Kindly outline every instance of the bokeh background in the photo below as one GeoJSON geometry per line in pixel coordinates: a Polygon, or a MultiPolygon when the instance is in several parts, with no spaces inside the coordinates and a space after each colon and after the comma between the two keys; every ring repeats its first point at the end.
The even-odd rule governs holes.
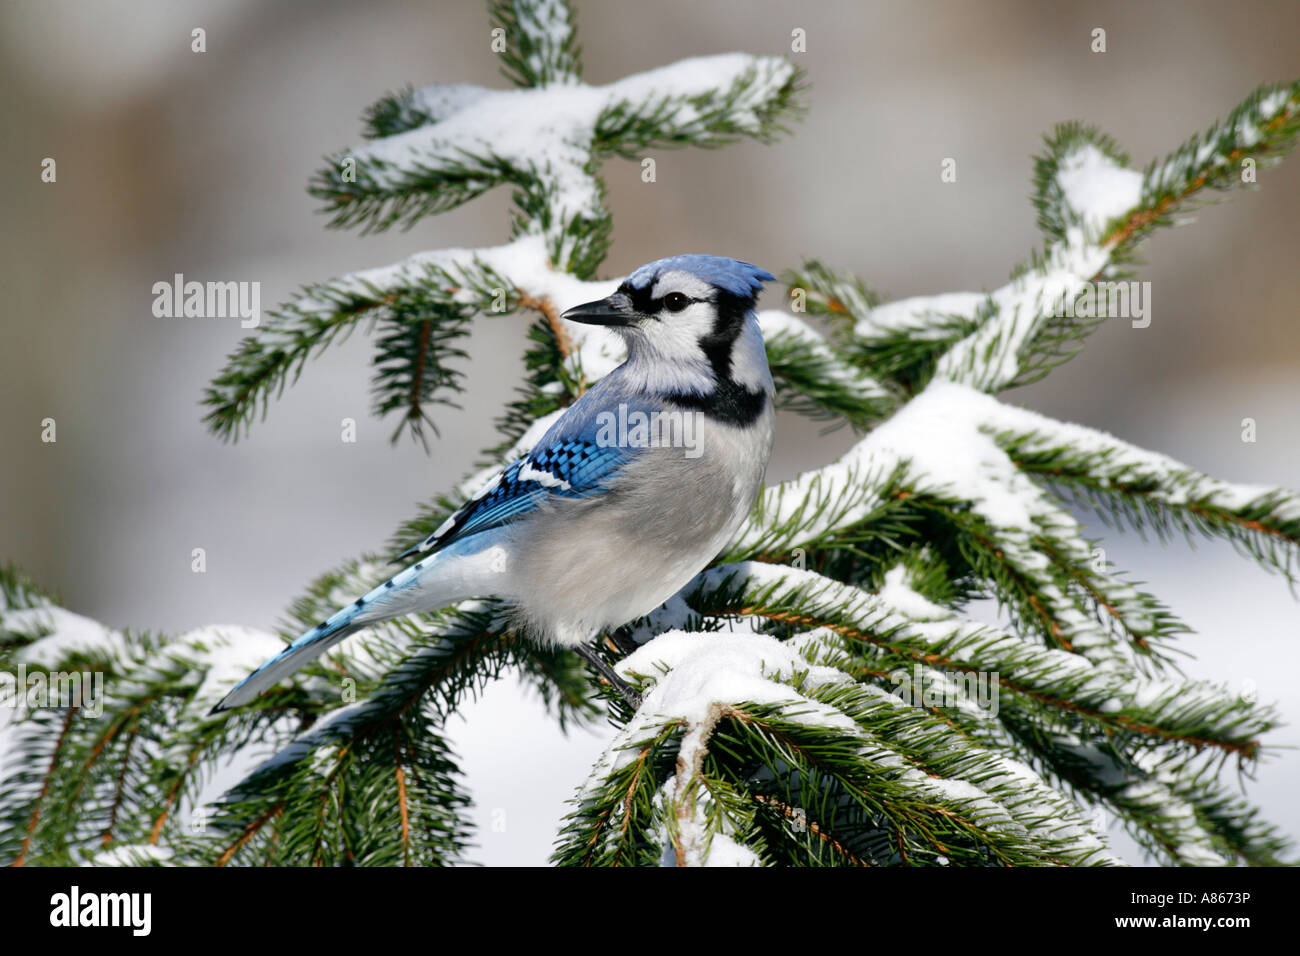
{"type": "MultiPolygon", "coordinates": [[[[0,159],[6,172],[0,241],[0,556],[18,561],[74,610],[115,626],[175,631],[218,622],[269,628],[313,576],[382,541],[415,505],[464,476],[520,373],[524,319],[481,320],[471,342],[464,410],[440,413],[441,435],[428,453],[368,413],[369,343],[360,333],[314,362],[246,441],[226,446],[203,430],[198,398],[243,333],[237,320],[153,318],[151,285],[181,271],[189,280],[260,280],[264,311],[304,284],[436,247],[499,244],[507,233],[504,189],[401,233],[328,232],[304,186],[324,155],[356,141],[361,111],[385,91],[443,81],[502,85],[480,2],[257,3],[250,0],[8,0],[0,5],[0,159]],[[360,422],[357,444],[338,441],[342,417],[360,422]],[[192,548],[206,548],[208,573],[190,573],[192,548]],[[57,159],[57,184],[40,182],[42,158],[57,159]],[[57,444],[39,441],[44,417],[57,419],[57,444]],[[190,52],[190,30],[207,30],[207,52],[190,52]]],[[[607,276],[677,251],[736,255],[779,271],[810,255],[855,271],[890,297],[997,286],[1039,242],[1029,199],[1031,158],[1053,123],[1075,118],[1100,124],[1143,166],[1227,112],[1258,83],[1300,76],[1300,3],[839,2],[576,2],[588,81],[598,83],[687,56],[728,51],[789,53],[791,29],[806,30],[809,113],[779,145],[657,153],[657,183],[641,183],[639,164],[612,160],[604,169],[616,225],[607,276]],[[958,182],[940,183],[942,158],[957,159],[958,182]],[[1107,52],[1089,51],[1094,27],[1107,30],[1107,52]]],[[[1117,320],[1097,331],[1084,353],[1044,382],[1004,396],[1051,415],[1101,428],[1228,479],[1300,487],[1300,157],[1260,176],[1260,189],[1201,210],[1194,225],[1156,234],[1139,277],[1153,282],[1152,325],[1141,331],[1117,320]],[[1242,443],[1244,417],[1258,422],[1258,441],[1242,443]]],[[[1188,674],[1255,686],[1290,719],[1246,792],[1294,836],[1300,829],[1300,731],[1300,608],[1284,583],[1223,546],[1145,543],[1133,534],[1107,534],[1108,557],[1158,593],[1199,632],[1185,640],[1188,674]]],[[[450,726],[476,801],[481,862],[544,863],[565,804],[602,745],[605,728],[558,735],[536,701],[502,680],[450,726]]],[[[853,439],[784,418],[769,478],[780,480],[840,454],[853,439]]],[[[1115,844],[1134,863],[1143,858],[1121,834],[1115,844]]]]}

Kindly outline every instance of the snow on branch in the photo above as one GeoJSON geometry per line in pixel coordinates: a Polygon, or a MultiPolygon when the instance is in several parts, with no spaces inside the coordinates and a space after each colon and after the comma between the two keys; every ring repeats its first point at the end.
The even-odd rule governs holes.
{"type": "Polygon", "coordinates": [[[1163,538],[1174,530],[1222,535],[1233,541],[1242,551],[1294,583],[1300,574],[1300,496],[1287,489],[1274,486],[1229,483],[1201,473],[1166,455],[1139,448],[1103,432],[1080,425],[1059,422],[1030,411],[999,405],[982,425],[1023,471],[1090,504],[1102,517],[1143,530],[1149,521],[1163,538]]]}
{"type": "Polygon", "coordinates": [[[534,2],[514,2],[510,0],[495,0],[491,7],[491,21],[504,32],[500,37],[504,47],[500,52],[505,64],[504,72],[518,86],[537,86],[578,82],[581,75],[580,52],[576,44],[576,27],[570,5],[564,0],[538,0],[534,2]]]}
{"type": "MultiPolygon", "coordinates": [[[[208,626],[174,637],[116,631],[58,606],[48,598],[21,599],[7,587],[0,609],[0,657],[7,673],[24,677],[12,704],[13,726],[5,731],[13,751],[0,766],[0,856],[11,862],[68,865],[93,861],[99,848],[113,842],[140,850],[132,856],[160,861],[170,856],[169,847],[189,839],[190,824],[204,815],[215,770],[248,764],[250,737],[286,739],[283,699],[232,721],[209,718],[208,711],[237,681],[284,645],[274,635],[240,626],[208,626]]],[[[11,569],[0,568],[3,584],[15,580],[11,569]]]]}
{"type": "Polygon", "coordinates": [[[864,519],[894,485],[899,468],[906,466],[914,491],[929,490],[970,501],[974,510],[996,527],[1022,528],[1028,525],[1042,495],[979,430],[980,419],[971,412],[976,407],[988,412],[985,396],[964,386],[935,386],[914,398],[885,423],[863,438],[837,462],[805,473],[787,482],[765,489],[756,512],[733,546],[733,552],[770,550],[772,530],[797,523],[787,539],[789,546],[813,543],[836,530],[864,519]],[[808,501],[842,502],[840,509],[824,509],[806,506],[808,501]]]}
{"type": "Polygon", "coordinates": [[[754,865],[775,849],[761,834],[770,825],[804,833],[824,862],[858,865],[945,860],[934,855],[988,854],[1002,860],[1033,858],[1039,863],[1114,863],[1078,811],[1023,764],[982,749],[943,722],[870,685],[859,685],[842,668],[817,666],[806,654],[817,653],[816,640],[779,642],[764,636],[666,632],[622,661],[620,672],[648,686],[641,709],[622,729],[580,793],[555,858],[561,862],[637,862],[638,855],[659,854],[664,862],[679,865],[754,865]],[[732,756],[761,740],[776,742],[785,758],[741,782],[709,758],[716,748],[732,756]],[[896,825],[933,816],[950,836],[929,843],[891,832],[896,825]],[[658,836],[650,847],[629,846],[625,834],[648,828],[658,836]],[[830,785],[835,799],[812,800],[805,788],[830,785]],[[1055,821],[1043,827],[1043,807],[1051,806],[1055,821]],[[817,782],[832,773],[836,784],[817,782]],[[1024,839],[1035,830],[1033,847],[1024,839]],[[871,778],[871,798],[863,787],[871,778]]]}
{"type": "MultiPolygon", "coordinates": [[[[595,87],[581,83],[568,5],[549,1],[543,4],[497,4],[493,15],[506,34],[506,61],[526,88],[498,91],[464,84],[423,88],[381,100],[367,115],[367,142],[340,155],[321,173],[311,191],[332,204],[335,225],[363,223],[374,229],[452,208],[501,183],[516,186],[512,243],[488,249],[449,249],[417,254],[394,266],[360,271],[307,289],[272,315],[264,327],[243,340],[205,393],[206,422],[222,438],[237,438],[299,372],[309,358],[347,334],[363,318],[374,318],[380,329],[373,387],[376,413],[401,413],[397,435],[406,427],[423,440],[430,404],[449,404],[461,388],[458,343],[477,314],[504,314],[523,307],[541,313],[559,353],[550,381],[533,382],[534,390],[555,385],[569,398],[622,360],[618,345],[604,332],[565,330],[558,316],[564,307],[609,293],[605,282],[585,287],[608,248],[610,221],[595,163],[601,155],[631,155],[652,145],[715,147],[745,136],[766,139],[782,131],[781,120],[795,111],[800,72],[785,59],[736,53],[694,58],[595,87]]],[[[545,398],[530,403],[549,412],[545,398]]]]}
{"type": "Polygon", "coordinates": [[[862,429],[885,414],[895,403],[895,393],[838,353],[817,330],[795,316],[782,311],[764,310],[757,315],[773,376],[778,386],[777,398],[780,406],[814,419],[844,420],[862,429]]]}
{"type": "Polygon", "coordinates": [[[1300,83],[1258,89],[1221,123],[1190,140],[1163,162],[1151,164],[1142,174],[1127,168],[1128,159],[1107,136],[1092,128],[1063,123],[1047,141],[1047,154],[1036,163],[1038,220],[1049,236],[1048,246],[1019,276],[989,296],[993,312],[976,331],[957,343],[938,363],[936,376],[991,392],[1038,378],[1061,359],[1054,337],[1067,344],[1085,334],[1098,319],[1072,307],[1088,283],[1118,275],[1118,268],[1131,261],[1135,244],[1208,189],[1223,190],[1255,182],[1254,176],[1243,175],[1243,160],[1253,167],[1269,164],[1294,147],[1300,128],[1300,83]],[[1055,346],[1044,355],[1043,344],[1055,346]]]}
{"type": "MultiPolygon", "coordinates": [[[[923,620],[910,613],[920,598],[897,579],[876,595],[812,572],[756,562],[717,566],[698,577],[686,594],[686,603],[702,617],[741,617],[821,631],[851,657],[847,673],[893,674],[918,664],[959,677],[984,671],[997,673],[1005,708],[1054,709],[1062,727],[1078,725],[1101,737],[1126,737],[1181,745],[1196,753],[1207,747],[1234,754],[1253,754],[1258,736],[1275,724],[1276,714],[1210,683],[1141,678],[1103,658],[1095,662],[1079,655],[1040,646],[1019,636],[996,631],[952,613],[937,618],[932,605],[923,620]]],[[[990,715],[975,712],[971,730],[983,732],[990,715]]],[[[970,723],[971,710],[957,705],[949,716],[970,723]]]]}
{"type": "Polygon", "coordinates": [[[1122,815],[1139,842],[1185,865],[1212,865],[1238,858],[1273,863],[1286,843],[1240,799],[1195,786],[1192,762],[1200,754],[1252,756],[1258,736],[1276,725],[1276,714],[1211,683],[1163,679],[1134,681],[1132,674],[971,622],[911,590],[900,565],[875,595],[807,571],[752,562],[710,568],[683,591],[683,605],[659,618],[656,636],[618,665],[624,677],[641,682],[645,700],[614,741],[580,793],[555,859],[566,863],[654,862],[637,854],[662,853],[663,861],[695,866],[763,862],[753,807],[772,807],[826,844],[827,862],[878,862],[829,835],[853,831],[842,819],[817,821],[806,796],[786,797],[778,791],[800,772],[802,747],[816,747],[824,770],[827,752],[844,746],[890,780],[890,768],[919,769],[926,796],[973,801],[963,812],[1001,814],[1004,828],[1022,825],[1041,835],[1044,807],[1053,806],[1053,837],[1071,846],[1075,861],[1111,862],[1077,809],[1054,788],[1079,788],[1122,815]],[[745,799],[708,755],[719,746],[733,759],[746,727],[780,742],[788,758],[745,799]],[[945,692],[978,668],[992,668],[1002,695],[979,703],[945,692]],[[794,627],[797,632],[783,642],[755,633],[710,633],[709,621],[721,618],[794,627]],[[928,688],[924,700],[889,687],[923,676],[928,688]],[[658,849],[629,845],[626,834],[648,830],[658,849]]]}
{"type": "Polygon", "coordinates": [[[1035,380],[1078,350],[1079,342],[1105,315],[1089,297],[1097,280],[1115,281],[1131,262],[1136,245],[1156,227],[1166,225],[1210,190],[1224,190],[1254,183],[1254,170],[1272,164],[1293,147],[1300,132],[1300,83],[1258,89],[1222,121],[1141,172],[1129,168],[1129,159],[1106,134],[1076,123],[1060,124],[1046,140],[1046,152],[1035,163],[1037,221],[1047,236],[1046,246],[1006,284],[989,293],[959,292],[914,297],[880,305],[853,289],[854,281],[811,262],[799,276],[816,293],[809,302],[852,321],[852,333],[873,369],[924,362],[922,374],[991,392],[1035,380]],[[945,346],[940,355],[919,346],[927,341],[945,346]]]}
{"type": "MultiPolygon", "coordinates": [[[[513,184],[526,192],[538,214],[516,224],[545,236],[553,255],[576,236],[575,220],[590,226],[607,221],[602,188],[594,170],[594,158],[605,155],[631,156],[653,145],[721,146],[743,136],[769,138],[782,130],[781,118],[792,111],[800,73],[785,59],[734,53],[687,59],[598,87],[571,79],[512,90],[491,91],[475,87],[432,87],[408,93],[381,108],[382,116],[400,115],[420,124],[379,137],[335,156],[315,181],[311,192],[331,204],[336,226],[363,223],[376,229],[454,207],[498,184],[513,184]]],[[[569,267],[570,257],[554,255],[558,267],[569,267]]]]}
{"type": "MultiPolygon", "coordinates": [[[[477,314],[508,315],[523,308],[548,310],[557,330],[562,310],[610,293],[619,280],[586,282],[552,269],[541,237],[525,236],[503,246],[475,249],[444,249],[414,254],[398,264],[355,272],[308,288],[268,316],[262,327],[243,339],[224,370],[210,385],[204,399],[209,427],[225,438],[237,438],[248,430],[259,411],[265,416],[269,401],[299,376],[308,359],[344,337],[363,320],[412,329],[414,340],[380,352],[375,392],[378,410],[407,409],[404,421],[419,422],[427,404],[460,390],[459,373],[448,362],[462,356],[452,343],[469,332],[468,321],[477,314]]],[[[605,330],[577,327],[563,330],[570,348],[564,363],[572,378],[596,379],[621,361],[621,345],[605,330]]]]}
{"type": "MultiPolygon", "coordinates": [[[[1072,459],[1082,481],[1088,478],[1090,456],[1068,452],[1076,443],[1086,449],[1112,448],[1091,483],[1106,488],[1106,460],[1118,464],[1116,442],[1080,426],[1069,426],[1011,407],[968,387],[935,382],[835,462],[765,490],[753,515],[727,553],[730,560],[761,555],[766,560],[787,560],[794,552],[852,547],[857,536],[875,527],[888,535],[890,510],[941,514],[968,549],[973,571],[999,586],[1015,616],[1050,644],[1090,655],[1137,654],[1134,665],[1184,628],[1160,603],[1096,562],[1092,545],[1083,538],[1077,522],[1035,481],[1032,452],[1026,464],[1013,457],[996,436],[1003,432],[1036,432],[1042,447],[1051,446],[1072,459]]],[[[1294,533],[1293,498],[1280,491],[1197,484],[1204,503],[1234,503],[1240,530],[1260,532],[1267,541],[1294,533]]],[[[1143,464],[1146,481],[1154,480],[1163,459],[1130,449],[1125,454],[1131,468],[1143,464]]],[[[1167,468],[1160,472],[1172,491],[1189,478],[1167,468]]],[[[1279,551],[1273,563],[1284,568],[1291,559],[1279,551]]],[[[1048,456],[1042,471],[1060,466],[1057,457],[1048,456]]]]}
{"type": "MultiPolygon", "coordinates": [[[[641,621],[606,635],[600,649],[644,695],[639,709],[603,690],[618,733],[565,823],[557,863],[1067,865],[1113,863],[1083,805],[1110,807],[1151,851],[1174,863],[1277,862],[1287,843],[1241,800],[1212,784],[1217,761],[1255,759],[1276,714],[1214,683],[1168,676],[1162,645],[1183,627],[1160,603],[1105,565],[1055,492],[1078,491],[1124,519],[1226,536],[1295,581],[1300,505],[1289,491],[1220,482],[1106,435],[1005,406],[989,394],[1041,375],[1079,344],[1098,319],[1078,305],[1096,280],[1117,280],[1143,237],[1209,191],[1238,185],[1243,164],[1272,162],[1300,133],[1300,84],[1259,90],[1225,120],[1140,174],[1108,137],[1075,123],[1056,127],[1035,167],[1035,203],[1046,246],[1000,290],[918,297],[884,305],[864,282],[809,261],[790,283],[828,330],[775,310],[758,316],[785,407],[873,430],[840,460],[769,489],[719,563],[641,621]],[[981,626],[957,610],[992,595],[1005,623],[981,626]],[[938,690],[904,700],[900,679],[938,690]]],[[[462,860],[469,833],[461,775],[444,737],[444,718],[505,669],[539,691],[562,726],[602,713],[577,655],[524,642],[491,599],[381,623],[230,716],[210,720],[206,709],[256,663],[387,575],[381,556],[366,556],[318,579],[292,609],[282,636],[216,626],[176,637],[113,631],[66,611],[7,568],[0,568],[0,662],[47,671],[91,660],[112,687],[101,713],[82,706],[26,708],[0,776],[0,856],[20,863],[437,864],[462,860]],[[202,833],[187,826],[206,805],[216,761],[234,762],[241,778],[202,833]]],[[[419,434],[428,408],[460,390],[459,343],[476,316],[533,312],[524,382],[476,476],[424,506],[393,538],[396,551],[425,536],[500,466],[532,447],[565,405],[624,358],[616,339],[600,327],[565,327],[564,309],[609,294],[619,279],[593,281],[612,234],[597,162],[660,148],[771,138],[797,110],[802,74],[784,59],[735,53],[691,59],[598,86],[584,83],[572,12],[562,0],[504,0],[493,5],[494,41],[515,90],[447,84],[387,96],[368,111],[360,145],[335,157],[311,187],[340,224],[376,229],[454,207],[500,184],[515,187],[511,242],[483,249],[438,249],[306,288],[241,345],[207,393],[209,425],[233,437],[323,349],[367,319],[378,329],[374,406],[419,434]]]]}

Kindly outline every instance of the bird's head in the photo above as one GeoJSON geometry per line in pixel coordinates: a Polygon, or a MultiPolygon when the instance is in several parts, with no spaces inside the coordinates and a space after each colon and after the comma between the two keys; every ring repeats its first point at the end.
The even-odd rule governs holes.
{"type": "Polygon", "coordinates": [[[772,385],[762,341],[753,310],[763,282],[775,280],[773,275],[747,262],[715,255],[677,255],[645,265],[630,274],[611,296],[567,310],[562,317],[578,322],[609,327],[623,338],[628,348],[627,374],[641,380],[648,389],[670,395],[708,396],[718,390],[739,387],[750,392],[771,394],[772,385]]]}

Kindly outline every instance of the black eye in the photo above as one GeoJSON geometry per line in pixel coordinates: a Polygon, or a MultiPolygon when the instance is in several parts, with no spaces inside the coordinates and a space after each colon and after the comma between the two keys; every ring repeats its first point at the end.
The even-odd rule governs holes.
{"type": "Polygon", "coordinates": [[[671,312],[679,312],[685,309],[690,303],[691,299],[679,292],[672,292],[665,296],[663,300],[664,306],[671,312]]]}

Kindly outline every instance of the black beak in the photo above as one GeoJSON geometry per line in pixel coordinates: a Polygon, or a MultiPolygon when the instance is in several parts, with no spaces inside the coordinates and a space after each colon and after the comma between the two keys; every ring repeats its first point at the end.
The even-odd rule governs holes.
{"type": "Polygon", "coordinates": [[[562,318],[585,324],[609,326],[625,326],[631,324],[636,316],[627,297],[620,293],[615,293],[608,298],[583,304],[570,309],[562,314],[562,318]]]}

